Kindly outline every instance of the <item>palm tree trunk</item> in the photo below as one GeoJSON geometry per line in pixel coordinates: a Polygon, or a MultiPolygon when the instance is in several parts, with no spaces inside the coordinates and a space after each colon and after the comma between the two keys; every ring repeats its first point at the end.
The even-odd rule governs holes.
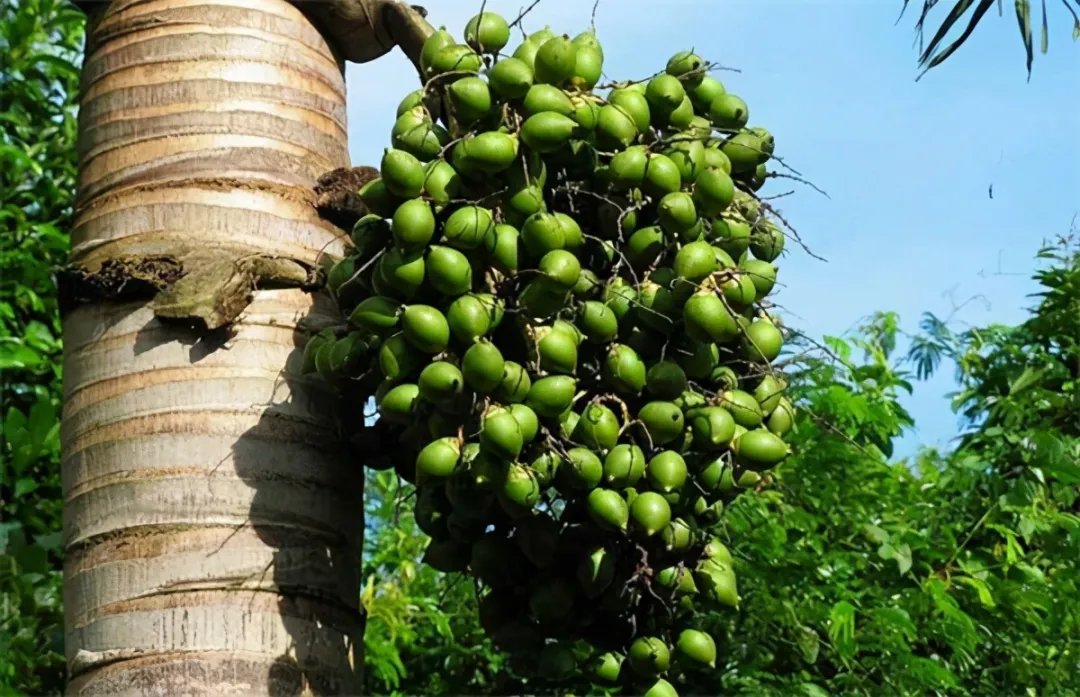
{"type": "Polygon", "coordinates": [[[342,256],[343,233],[317,216],[312,188],[321,173],[347,165],[344,67],[305,16],[285,0],[117,0],[93,13],[88,27],[79,121],[79,177],[71,263],[80,279],[79,301],[65,316],[63,452],[66,636],[71,695],[358,693],[362,615],[358,603],[358,563],[362,532],[362,468],[342,457],[332,396],[299,375],[300,350],[309,330],[337,319],[328,298],[298,287],[324,254],[342,256]]]}

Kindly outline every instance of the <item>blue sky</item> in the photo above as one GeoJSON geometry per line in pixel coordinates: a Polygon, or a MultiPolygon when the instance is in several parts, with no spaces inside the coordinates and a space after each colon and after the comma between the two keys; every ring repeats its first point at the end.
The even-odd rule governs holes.
{"type": "MultiPolygon", "coordinates": [[[[1050,53],[1037,56],[1030,84],[1026,78],[1022,45],[1009,6],[1004,17],[989,14],[977,33],[948,61],[915,83],[914,13],[895,24],[900,0],[670,0],[660,3],[637,0],[602,0],[596,14],[597,31],[605,51],[605,72],[609,79],[642,78],[661,68],[672,53],[690,47],[708,59],[742,71],[716,74],[729,89],[749,102],[752,124],[768,127],[776,137],[778,155],[830,194],[828,199],[804,187],[776,203],[813,251],[829,262],[816,261],[793,244],[781,263],[782,290],[776,295],[788,323],[815,337],[848,332],[877,309],[898,311],[905,330],[914,332],[923,311],[950,317],[956,327],[1021,320],[1031,303],[1033,258],[1042,241],[1067,232],[1080,207],[1080,50],[1070,38],[1071,18],[1052,6],[1050,53]]],[[[411,66],[397,50],[376,62],[347,68],[351,154],[354,164],[377,164],[388,140],[397,101],[419,83],[411,66]]],[[[906,405],[916,418],[917,430],[901,440],[897,454],[909,454],[920,444],[947,446],[958,425],[945,396],[952,387],[951,369],[918,386],[906,405]]],[[[588,27],[592,2],[542,0],[524,21],[527,32],[545,26],[573,35],[588,27]]],[[[429,3],[429,20],[459,34],[480,2],[429,3]]],[[[489,0],[487,8],[512,19],[524,3],[489,0]]],[[[780,193],[791,187],[774,180],[762,193],[780,193]]]]}

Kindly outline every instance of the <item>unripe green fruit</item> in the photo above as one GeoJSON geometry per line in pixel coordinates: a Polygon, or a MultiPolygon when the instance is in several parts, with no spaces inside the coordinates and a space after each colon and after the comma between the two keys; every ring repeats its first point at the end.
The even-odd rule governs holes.
{"type": "Polygon", "coordinates": [[[673,361],[667,360],[655,363],[647,372],[647,389],[654,398],[662,400],[674,400],[687,389],[687,376],[681,367],[673,361]]]}
{"type": "Polygon", "coordinates": [[[387,379],[394,381],[401,379],[410,375],[426,362],[427,358],[424,354],[416,349],[405,337],[402,331],[388,338],[380,347],[378,360],[380,370],[387,379]]]}
{"type": "Polygon", "coordinates": [[[490,90],[504,99],[515,99],[525,95],[533,83],[533,71],[529,64],[515,57],[507,57],[496,62],[488,72],[488,82],[490,90]]]}
{"type": "Polygon", "coordinates": [[[694,112],[692,102],[688,96],[684,96],[683,100],[677,108],[668,114],[660,116],[666,123],[668,127],[679,129],[683,129],[690,126],[694,118],[694,112]]]}
{"type": "Polygon", "coordinates": [[[744,254],[749,246],[751,234],[751,228],[745,221],[731,217],[719,217],[712,221],[711,239],[717,247],[727,252],[731,257],[738,258],[744,254]]]}
{"type": "Polygon", "coordinates": [[[783,231],[770,221],[762,220],[753,229],[750,238],[749,248],[754,257],[770,263],[780,256],[784,248],[785,236],[783,231]]]}
{"type": "Polygon", "coordinates": [[[646,464],[644,453],[638,445],[624,444],[617,445],[611,449],[604,461],[603,470],[603,480],[606,486],[619,489],[635,485],[641,478],[645,472],[646,464]]]}
{"type": "Polygon", "coordinates": [[[574,336],[553,329],[549,327],[539,327],[534,330],[534,337],[539,364],[541,369],[553,373],[573,374],[576,369],[578,357],[578,344],[574,336]]]}
{"type": "Polygon", "coordinates": [[[567,459],[560,463],[556,476],[556,483],[561,493],[568,494],[578,493],[594,490],[603,478],[603,466],[596,454],[588,448],[577,447],[567,450],[567,459]]]}
{"type": "MultiPolygon", "coordinates": [[[[580,561],[576,569],[576,577],[586,596],[590,598],[596,598],[610,585],[614,578],[615,570],[615,559],[613,553],[601,546],[594,549],[580,561]]],[[[590,493],[590,497],[596,496],[596,492],[600,492],[604,490],[598,489],[590,493]]],[[[626,502],[616,494],[624,507],[626,502]]],[[[626,520],[620,516],[620,520],[626,520]]]]}
{"type": "Polygon", "coordinates": [[[619,328],[617,315],[606,305],[598,301],[586,301],[582,306],[578,321],[582,331],[591,343],[602,343],[613,340],[616,336],[619,328]]]}
{"type": "Polygon", "coordinates": [[[687,230],[697,222],[698,216],[692,195],[680,191],[666,194],[659,201],[656,215],[661,226],[670,233],[677,234],[687,230]]]}
{"type": "Polygon", "coordinates": [[[557,249],[548,252],[541,258],[538,264],[538,270],[557,287],[563,290],[569,290],[576,284],[580,276],[582,268],[580,263],[576,256],[565,250],[557,249]]]}
{"type": "Polygon", "coordinates": [[[495,246],[492,255],[492,261],[496,269],[507,274],[515,274],[519,267],[518,252],[520,234],[518,230],[512,226],[505,224],[498,224],[495,228],[495,246]]]}
{"type": "Polygon", "coordinates": [[[754,133],[744,131],[733,135],[724,142],[721,149],[731,162],[733,173],[742,173],[754,171],[758,165],[763,164],[768,160],[770,155],[766,150],[769,146],[762,137],[754,133]]]}
{"type": "Polygon", "coordinates": [[[735,425],[734,419],[728,411],[719,406],[708,406],[694,411],[690,418],[690,425],[695,448],[705,452],[715,451],[732,440],[734,435],[735,425]]]}
{"type": "Polygon", "coordinates": [[[564,579],[556,577],[549,582],[541,584],[531,595],[529,601],[530,611],[541,625],[551,625],[559,623],[569,617],[574,605],[575,592],[572,586],[564,579]]]}
{"type": "Polygon", "coordinates": [[[421,199],[412,199],[401,204],[394,213],[392,230],[395,241],[402,250],[409,251],[420,249],[427,245],[433,237],[435,229],[435,219],[429,203],[421,199]]]}
{"type": "Polygon", "coordinates": [[[769,431],[781,437],[791,430],[794,423],[794,408],[791,403],[786,397],[782,397],[777,406],[769,416],[766,425],[769,431]]]}
{"type": "Polygon", "coordinates": [[[550,111],[546,111],[530,116],[522,125],[520,134],[523,141],[533,150],[541,154],[553,153],[566,145],[578,125],[574,120],[565,115],[550,111]]]}
{"type": "Polygon", "coordinates": [[[441,26],[429,36],[427,38],[422,45],[420,59],[422,68],[426,72],[438,50],[446,46],[454,44],[454,37],[447,31],[445,26],[441,26]]]}
{"type": "Polygon", "coordinates": [[[686,303],[683,309],[683,318],[687,334],[696,341],[723,344],[735,338],[738,334],[739,329],[732,313],[720,298],[714,292],[705,290],[695,293],[686,303]]]}
{"type": "Polygon", "coordinates": [[[709,117],[717,128],[731,132],[737,131],[745,126],[749,117],[749,111],[745,102],[734,94],[725,93],[716,97],[709,106],[709,117]]]}
{"type": "Polygon", "coordinates": [[[625,279],[615,278],[606,285],[603,292],[603,301],[620,320],[629,313],[633,303],[637,298],[637,292],[625,279]]]}
{"type": "Polygon", "coordinates": [[[625,188],[638,186],[643,183],[648,162],[648,150],[643,146],[631,146],[617,153],[611,160],[610,169],[613,181],[618,185],[625,188]]]}
{"type": "Polygon", "coordinates": [[[640,132],[633,117],[622,107],[612,104],[606,104],[600,107],[596,125],[597,141],[602,148],[609,149],[625,148],[630,145],[640,132]]]}
{"type": "MultiPolygon", "coordinates": [[[[546,515],[540,514],[534,514],[519,522],[514,539],[523,553],[533,565],[542,568],[548,566],[553,560],[559,544],[558,525],[546,515]]],[[[542,487],[547,485],[533,464],[533,472],[542,487]]],[[[506,612],[503,617],[509,616],[506,612]]]]}
{"type": "Polygon", "coordinates": [[[538,417],[532,409],[523,404],[513,404],[508,408],[511,414],[517,421],[522,433],[524,443],[528,443],[534,440],[538,432],[539,426],[538,417]]]}
{"type": "Polygon", "coordinates": [[[415,295],[424,281],[426,270],[426,265],[424,256],[421,250],[406,252],[393,248],[387,251],[377,262],[374,274],[375,278],[381,277],[386,286],[384,290],[375,287],[375,291],[381,294],[391,294],[398,298],[409,299],[415,295]]]}
{"type": "Polygon", "coordinates": [[[662,74],[650,79],[646,87],[645,96],[654,115],[654,124],[658,115],[667,115],[679,107],[686,95],[685,89],[677,77],[667,74],[662,74]]]}
{"type": "Polygon", "coordinates": [[[563,90],[553,85],[547,84],[535,84],[528,90],[522,103],[522,107],[526,115],[530,116],[544,112],[554,112],[568,117],[574,114],[575,108],[568,94],[563,90]]]}
{"type": "Polygon", "coordinates": [[[463,44],[451,44],[439,48],[432,57],[428,74],[432,76],[450,73],[477,73],[483,67],[481,56],[468,46],[463,44]]]}
{"type": "Polygon", "coordinates": [[[523,435],[517,421],[510,412],[505,410],[487,414],[483,419],[479,439],[482,450],[505,460],[514,460],[519,456],[524,442],[523,435]]]}
{"type": "Polygon", "coordinates": [[[446,246],[434,245],[429,248],[426,264],[425,274],[428,282],[436,290],[444,295],[454,297],[468,292],[472,286],[472,268],[467,257],[460,251],[446,246]]]}
{"type": "Polygon", "coordinates": [[[576,51],[574,68],[570,80],[571,85],[581,90],[591,90],[597,83],[602,75],[603,63],[603,54],[597,47],[575,45],[576,51]]]}
{"type": "Polygon", "coordinates": [[[729,565],[721,563],[712,559],[707,559],[698,565],[694,573],[696,582],[703,595],[713,602],[730,607],[737,607],[739,600],[735,576],[729,565]]]}
{"type": "Polygon", "coordinates": [[[455,299],[448,309],[447,318],[451,331],[456,339],[464,343],[469,344],[488,333],[492,325],[492,314],[490,309],[480,298],[473,294],[466,294],[455,299]]]}
{"type": "Polygon", "coordinates": [[[661,334],[670,334],[674,329],[676,320],[679,314],[679,303],[676,297],[669,288],[660,285],[650,279],[641,285],[639,296],[634,315],[638,323],[645,328],[661,334]]]}
{"type": "Polygon", "coordinates": [[[548,679],[557,681],[569,678],[575,671],[577,667],[577,661],[572,650],[568,645],[561,643],[557,644],[546,644],[540,651],[537,666],[537,673],[544,676],[548,679]]]}
{"type": "Polygon", "coordinates": [[[502,379],[495,392],[495,397],[504,403],[515,403],[524,402],[532,386],[531,379],[523,366],[516,362],[508,360],[504,364],[502,379]]]}
{"type": "Polygon", "coordinates": [[[559,219],[553,214],[541,212],[529,216],[521,227],[521,241],[527,253],[531,256],[538,259],[553,250],[563,249],[566,245],[566,237],[564,228],[559,219]]]}
{"type": "Polygon", "coordinates": [[[481,246],[485,241],[494,240],[495,226],[491,211],[486,208],[470,205],[458,209],[449,216],[443,226],[443,234],[446,244],[457,249],[469,250],[481,246]]]}
{"type": "Polygon", "coordinates": [[[390,421],[398,423],[407,423],[411,419],[420,396],[418,386],[410,383],[405,383],[389,389],[378,403],[380,416],[390,421]]]}
{"type": "Polygon", "coordinates": [[[428,543],[423,556],[423,563],[441,572],[448,573],[463,571],[467,565],[467,546],[452,540],[442,541],[433,539],[428,543]]]}
{"type": "Polygon", "coordinates": [[[398,327],[401,309],[401,304],[392,299],[380,296],[372,296],[359,303],[350,315],[349,320],[352,325],[376,334],[385,334],[398,327]]]}
{"type": "Polygon", "coordinates": [[[439,207],[445,206],[460,194],[461,183],[457,172],[449,163],[441,159],[431,161],[425,167],[424,191],[431,200],[439,207]]]}
{"type": "Polygon", "coordinates": [[[629,518],[628,506],[622,496],[617,492],[607,489],[593,488],[587,498],[587,509],[591,519],[600,527],[609,530],[626,530],[629,518]]]}
{"type": "Polygon", "coordinates": [[[588,447],[598,450],[605,451],[615,447],[619,433],[619,422],[614,412],[604,405],[597,403],[591,403],[585,407],[573,432],[573,439],[588,447]]]}
{"type": "Polygon", "coordinates": [[[679,168],[668,156],[658,153],[650,153],[645,171],[644,188],[647,193],[654,196],[661,196],[665,194],[678,191],[681,186],[681,177],[679,168]]]}
{"type": "Polygon", "coordinates": [[[508,43],[510,36],[509,26],[503,17],[493,12],[482,12],[472,17],[465,26],[464,37],[467,44],[477,52],[496,54],[508,43]]]}
{"type": "Polygon", "coordinates": [[[732,203],[735,193],[734,183],[730,176],[722,169],[714,167],[708,167],[699,174],[695,182],[694,198],[703,214],[710,216],[717,216],[732,203]]]}
{"type": "Polygon", "coordinates": [[[679,490],[686,483],[688,472],[685,460],[676,452],[669,450],[658,453],[649,461],[646,471],[646,476],[651,487],[657,491],[667,493],[679,490]]]}
{"type": "Polygon", "coordinates": [[[412,346],[423,352],[431,354],[439,353],[445,349],[449,341],[449,326],[445,317],[436,308],[425,305],[409,305],[403,311],[401,323],[404,336],[412,346]]]}
{"type": "Polygon", "coordinates": [[[561,84],[568,80],[574,73],[577,49],[568,37],[563,36],[552,38],[542,44],[536,54],[534,68],[535,77],[536,81],[542,83],[561,84]]]}
{"type": "Polygon", "coordinates": [[[638,131],[644,133],[650,126],[650,111],[649,104],[643,93],[637,90],[625,88],[615,88],[608,97],[608,103],[621,107],[632,119],[638,131]]]}
{"type": "Polygon", "coordinates": [[[760,319],[754,321],[745,329],[745,333],[742,339],[742,347],[743,355],[752,362],[770,362],[778,356],[783,344],[783,336],[779,329],[770,320],[760,319]]]}
{"type": "Polygon", "coordinates": [[[521,61],[532,71],[535,69],[535,58],[541,44],[541,42],[528,38],[515,49],[512,57],[521,61]]]}
{"type": "Polygon", "coordinates": [[[399,103],[396,110],[395,117],[396,118],[416,107],[424,105],[424,88],[420,88],[408,93],[399,103]]]}
{"type": "Polygon", "coordinates": [[[676,658],[688,667],[695,668],[706,667],[715,668],[717,653],[716,645],[712,637],[704,632],[693,629],[684,629],[680,633],[676,642],[676,658]]]}
{"type": "Polygon", "coordinates": [[[514,511],[515,517],[526,511],[530,510],[538,504],[541,498],[541,489],[536,477],[531,470],[514,462],[509,467],[500,492],[502,500],[521,510],[514,511]]]}
{"type": "Polygon", "coordinates": [[[694,536],[693,531],[687,522],[679,518],[675,518],[661,532],[661,539],[664,544],[664,549],[669,553],[684,553],[691,547],[694,541],[694,536]]]}
{"type": "Polygon", "coordinates": [[[678,360],[688,378],[695,380],[703,380],[708,378],[719,363],[720,355],[718,347],[713,342],[700,342],[694,341],[687,352],[677,354],[678,360]]]}
{"type": "Polygon", "coordinates": [[[602,370],[603,380],[618,393],[628,396],[639,394],[646,384],[646,366],[635,351],[626,345],[615,344],[608,350],[602,370]]]}
{"type": "Polygon", "coordinates": [[[640,675],[649,677],[658,675],[667,671],[670,666],[670,652],[667,646],[661,639],[654,637],[639,637],[632,642],[627,655],[627,661],[633,670],[640,675]]]}
{"type": "Polygon", "coordinates": [[[461,124],[470,124],[484,117],[491,111],[493,103],[487,82],[480,78],[471,76],[460,78],[447,86],[447,95],[455,117],[461,124]]]}
{"type": "Polygon", "coordinates": [[[518,139],[513,135],[497,131],[488,131],[473,135],[468,135],[455,146],[453,154],[455,166],[461,165],[468,170],[482,172],[489,175],[501,172],[511,166],[518,154],[518,139]]]}
{"type": "Polygon", "coordinates": [[[418,384],[421,396],[429,402],[440,403],[460,396],[464,385],[464,379],[460,370],[452,364],[445,361],[432,362],[422,370],[418,379],[418,384]]]}
{"type": "Polygon", "coordinates": [[[416,461],[416,476],[418,483],[434,479],[443,479],[452,475],[457,469],[461,460],[461,443],[457,437],[445,437],[432,441],[419,451],[416,461]]]}
{"type": "Polygon", "coordinates": [[[681,140],[674,143],[671,147],[663,152],[667,155],[677,167],[682,181],[687,182],[694,182],[706,167],[705,146],[698,140],[681,140]]]}
{"type": "Polygon", "coordinates": [[[768,373],[762,377],[762,379],[754,389],[753,394],[761,407],[764,415],[767,416],[771,414],[779,404],[784,392],[786,386],[783,380],[779,378],[774,374],[768,373]]]}
{"type": "Polygon", "coordinates": [[[666,69],[666,74],[679,78],[688,89],[695,87],[701,83],[705,76],[706,61],[696,54],[690,51],[680,51],[672,56],[667,62],[666,69]]]}
{"type": "Polygon", "coordinates": [[[721,81],[709,75],[704,75],[699,83],[695,86],[689,89],[688,93],[696,108],[704,113],[708,113],[712,103],[720,96],[726,92],[724,85],[721,81]]]}
{"type": "Polygon", "coordinates": [[[542,418],[555,418],[568,409],[573,399],[576,389],[576,381],[571,377],[563,375],[556,375],[541,378],[535,381],[528,390],[525,402],[530,407],[542,418]]]}
{"type": "Polygon", "coordinates": [[[765,469],[776,465],[786,457],[788,452],[787,446],[779,436],[765,429],[752,429],[736,438],[732,444],[732,449],[738,457],[740,462],[754,469],[765,469]]]}
{"type": "Polygon", "coordinates": [[[729,411],[737,424],[746,428],[756,428],[762,423],[763,415],[760,405],[753,395],[742,390],[734,389],[729,389],[719,395],[721,405],[729,411]]]}
{"type": "Polygon", "coordinates": [[[401,197],[396,196],[390,192],[382,178],[370,180],[360,188],[357,194],[368,210],[383,217],[389,217],[402,201],[401,197]]]}
{"type": "Polygon", "coordinates": [[[712,245],[704,241],[695,241],[682,246],[676,254],[672,266],[675,273],[678,277],[696,284],[714,273],[717,269],[717,255],[712,245]]]}
{"type": "Polygon", "coordinates": [[[648,537],[655,535],[669,524],[671,517],[670,503],[660,494],[649,490],[637,495],[630,504],[629,509],[630,518],[636,530],[648,537]]]}
{"type": "Polygon", "coordinates": [[[393,195],[405,198],[413,198],[419,195],[423,188],[423,166],[417,158],[411,154],[402,150],[387,148],[384,152],[380,165],[380,172],[384,185],[393,195]]]}
{"type": "Polygon", "coordinates": [[[462,358],[462,372],[465,383],[471,389],[481,394],[487,394],[492,392],[500,385],[505,367],[505,361],[500,351],[492,343],[485,341],[479,341],[466,350],[462,358]]]}
{"type": "Polygon", "coordinates": [[[624,657],[617,652],[609,651],[595,656],[586,664],[586,673],[591,680],[603,684],[615,684],[619,679],[624,657]]]}
{"type": "Polygon", "coordinates": [[[659,226],[648,226],[636,230],[627,240],[624,254],[632,266],[637,270],[645,269],[651,265],[666,251],[668,243],[663,231],[659,226]]]}

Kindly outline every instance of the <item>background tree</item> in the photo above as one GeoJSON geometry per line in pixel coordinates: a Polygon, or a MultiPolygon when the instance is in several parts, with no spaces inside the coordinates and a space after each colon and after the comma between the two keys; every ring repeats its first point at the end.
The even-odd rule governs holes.
{"type": "Polygon", "coordinates": [[[4,231],[0,240],[0,401],[3,405],[3,450],[0,463],[0,692],[22,694],[54,692],[62,686],[64,666],[61,595],[60,474],[59,468],[60,354],[60,326],[53,270],[66,260],[75,180],[75,97],[78,87],[78,65],[83,33],[83,16],[64,0],[4,0],[0,5],[0,52],[4,57],[0,80],[0,215],[4,231]]]}

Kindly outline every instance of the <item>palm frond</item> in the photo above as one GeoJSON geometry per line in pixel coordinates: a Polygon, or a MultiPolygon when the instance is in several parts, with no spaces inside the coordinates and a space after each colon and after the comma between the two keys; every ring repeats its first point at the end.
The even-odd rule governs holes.
{"type": "MultiPolygon", "coordinates": [[[[915,30],[919,52],[918,65],[922,69],[917,79],[922,77],[928,70],[941,64],[965,43],[993,5],[996,0],[955,0],[948,12],[937,27],[929,41],[925,42],[926,31],[932,24],[930,16],[941,0],[922,0],[920,13],[915,23],[915,30]],[[946,39],[966,16],[968,23],[956,39],[942,47],[946,39]]],[[[1027,75],[1030,80],[1034,58],[1034,35],[1030,0],[1014,0],[1016,19],[1025,53],[1027,75]]],[[[1041,0],[1040,52],[1045,54],[1049,47],[1049,20],[1046,0],[1041,0]]],[[[1080,7],[1080,0],[1060,0],[1073,19],[1073,41],[1080,39],[1080,16],[1071,4],[1080,7]]],[[[913,3],[909,0],[902,0],[901,18],[913,3]]],[[[1002,11],[1002,0],[997,0],[1000,15],[1002,11]]]]}

